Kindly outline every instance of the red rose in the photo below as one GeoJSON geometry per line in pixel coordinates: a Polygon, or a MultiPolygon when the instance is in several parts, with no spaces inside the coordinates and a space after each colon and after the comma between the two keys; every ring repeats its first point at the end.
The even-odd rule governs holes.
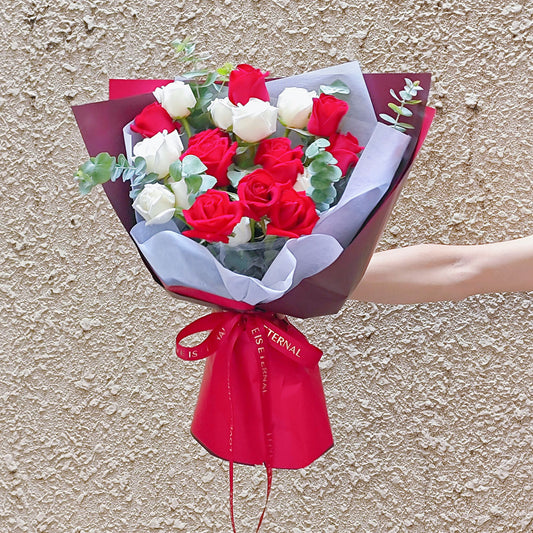
{"type": "Polygon", "coordinates": [[[287,187],[292,187],[296,181],[298,175],[304,172],[303,164],[301,160],[303,156],[303,151],[301,145],[292,150],[291,146],[291,141],[285,137],[280,138],[266,139],[260,142],[254,161],[255,165],[260,165],[271,173],[276,181],[287,187]]]}
{"type": "Polygon", "coordinates": [[[239,198],[243,205],[244,211],[244,215],[257,220],[268,213],[273,206],[279,201],[282,189],[280,185],[269,172],[263,169],[257,169],[240,180],[237,191],[239,198]]]}
{"type": "Polygon", "coordinates": [[[329,138],[330,145],[325,149],[332,154],[337,161],[337,165],[345,176],[348,170],[348,169],[356,164],[358,160],[357,154],[364,149],[358,143],[358,139],[349,133],[344,134],[336,133],[329,138]]]}
{"type": "Polygon", "coordinates": [[[297,192],[293,189],[283,189],[281,195],[279,202],[274,205],[270,211],[270,222],[267,226],[267,234],[293,238],[306,234],[310,234],[312,230],[319,218],[316,212],[315,205],[312,199],[302,192],[297,192]]]}
{"type": "Polygon", "coordinates": [[[229,196],[226,192],[218,190],[211,189],[198,197],[189,209],[182,211],[187,224],[194,229],[183,231],[183,235],[193,238],[204,239],[211,242],[228,242],[228,236],[232,233],[235,225],[241,221],[243,209],[240,202],[231,202],[229,196]]]}
{"type": "Polygon", "coordinates": [[[159,103],[155,102],[145,107],[135,118],[134,122],[131,126],[131,130],[140,134],[144,137],[151,137],[164,130],[165,130],[169,133],[177,129],[177,125],[165,109],[159,103]]]}
{"type": "Polygon", "coordinates": [[[239,64],[237,68],[231,71],[229,79],[228,92],[229,100],[236,105],[240,103],[244,105],[252,98],[256,98],[265,101],[269,102],[269,94],[266,86],[265,79],[269,72],[263,73],[258,69],[246,64],[239,64]]]}
{"type": "Polygon", "coordinates": [[[187,150],[182,154],[181,159],[188,155],[194,155],[198,157],[207,168],[207,174],[214,176],[217,180],[217,185],[221,187],[229,185],[230,183],[227,176],[227,170],[232,161],[238,146],[237,142],[232,143],[228,135],[217,128],[202,131],[192,136],[189,141],[187,150]]]}
{"type": "Polygon", "coordinates": [[[329,137],[337,132],[341,120],[347,112],[349,108],[347,103],[331,95],[321,94],[319,98],[314,98],[312,112],[306,129],[315,136],[325,137],[329,137]]]}

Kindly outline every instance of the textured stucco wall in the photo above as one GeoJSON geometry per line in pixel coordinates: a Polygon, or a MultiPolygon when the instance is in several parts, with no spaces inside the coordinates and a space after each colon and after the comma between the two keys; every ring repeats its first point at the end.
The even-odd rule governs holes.
{"type": "MultiPolygon", "coordinates": [[[[100,189],[80,199],[70,174],[87,155],[68,105],[106,98],[108,77],[169,77],[178,71],[168,41],[190,33],[218,61],[247,61],[281,76],[357,58],[366,71],[433,71],[434,81],[431,102],[438,110],[436,122],[380,244],[381,249],[423,242],[479,243],[532,233],[532,4],[526,0],[365,0],[197,0],[166,2],[151,0],[6,0],[0,13],[0,165],[1,242],[0,299],[0,532],[228,532],[227,464],[207,455],[188,433],[202,366],[178,361],[172,352],[175,332],[205,311],[171,298],[152,282],[100,189]]],[[[476,296],[462,302],[414,306],[393,306],[350,303],[335,317],[295,322],[325,353],[321,366],[337,446],[307,470],[277,472],[264,531],[293,533],[394,532],[533,532],[532,425],[532,294],[476,296]]],[[[251,531],[264,501],[264,473],[261,468],[237,468],[236,513],[240,531],[251,531]]]]}

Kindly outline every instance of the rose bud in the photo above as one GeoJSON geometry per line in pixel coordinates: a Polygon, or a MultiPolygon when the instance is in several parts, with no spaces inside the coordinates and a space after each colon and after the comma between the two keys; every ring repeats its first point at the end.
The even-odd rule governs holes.
{"type": "Polygon", "coordinates": [[[198,157],[207,168],[206,174],[213,176],[217,179],[217,186],[223,187],[229,185],[229,181],[227,175],[227,170],[232,161],[238,146],[236,142],[232,143],[227,133],[223,132],[217,128],[202,131],[192,136],[189,140],[188,149],[182,154],[182,159],[187,155],[194,155],[198,157]]]}
{"type": "Polygon", "coordinates": [[[318,97],[315,91],[308,91],[303,88],[290,87],[283,90],[278,97],[277,103],[279,119],[281,123],[287,127],[302,129],[306,127],[313,107],[313,98],[318,97]]]}
{"type": "Polygon", "coordinates": [[[176,128],[176,124],[166,110],[159,103],[155,102],[145,107],[135,118],[134,122],[131,126],[131,130],[140,134],[144,137],[151,137],[165,130],[168,132],[173,132],[176,128]]]}
{"type": "Polygon", "coordinates": [[[183,148],[179,133],[175,130],[169,134],[165,131],[161,132],[150,138],[146,138],[142,141],[136,144],[133,149],[134,156],[139,157],[143,157],[146,161],[147,169],[147,173],[156,172],[161,180],[169,174],[169,168],[171,164],[179,159],[183,148]]]}
{"type": "Polygon", "coordinates": [[[259,220],[270,211],[270,210],[279,200],[282,188],[279,184],[269,172],[263,169],[258,169],[243,177],[239,182],[237,190],[239,198],[243,206],[244,214],[249,217],[255,220],[259,220]]]}
{"type": "Polygon", "coordinates": [[[349,107],[347,103],[331,95],[321,94],[320,97],[313,100],[313,109],[306,129],[315,136],[325,137],[329,137],[338,131],[340,122],[349,109],[349,107]]]}
{"type": "Polygon", "coordinates": [[[233,111],[233,132],[242,140],[249,143],[254,143],[264,139],[276,131],[277,109],[267,102],[255,98],[251,98],[246,105],[238,105],[233,111]]]}
{"type": "Polygon", "coordinates": [[[267,227],[267,235],[274,235],[291,238],[296,238],[302,235],[310,234],[319,218],[316,212],[315,205],[312,199],[303,193],[297,192],[292,188],[282,190],[280,199],[272,208],[269,213],[270,221],[267,227]]]}
{"type": "Polygon", "coordinates": [[[174,195],[168,188],[161,184],[146,184],[133,203],[133,207],[144,219],[147,225],[162,224],[171,220],[175,211],[175,204],[176,200],[174,195]]]}
{"type": "Polygon", "coordinates": [[[304,167],[304,171],[298,175],[295,183],[293,187],[295,191],[300,192],[306,192],[311,186],[311,182],[308,167],[304,167]]]}
{"type": "Polygon", "coordinates": [[[302,146],[298,146],[294,149],[291,148],[291,140],[285,137],[277,137],[279,138],[266,139],[260,142],[255,156],[254,163],[261,166],[272,174],[277,182],[287,187],[293,187],[298,175],[304,171],[302,160],[303,154],[302,146]]]}
{"type": "Polygon", "coordinates": [[[229,99],[235,105],[239,104],[246,105],[251,98],[254,98],[268,102],[269,96],[266,86],[265,79],[269,72],[263,73],[258,69],[246,64],[239,64],[237,68],[231,71],[229,79],[228,93],[229,99]]]}
{"type": "Polygon", "coordinates": [[[183,209],[187,209],[191,206],[188,195],[187,188],[187,184],[185,180],[181,178],[181,180],[173,182],[168,183],[174,194],[176,203],[176,207],[179,207],[183,209]]]}
{"type": "Polygon", "coordinates": [[[194,107],[196,103],[196,99],[189,85],[181,81],[176,81],[164,86],[156,88],[153,93],[158,101],[174,120],[175,119],[184,118],[190,115],[190,109],[194,107]]]}
{"type": "Polygon", "coordinates": [[[183,215],[188,225],[194,229],[182,231],[182,234],[188,237],[202,239],[212,242],[223,242],[228,243],[229,236],[240,221],[242,217],[242,205],[239,201],[231,202],[229,196],[225,191],[211,189],[197,197],[190,209],[183,211],[183,215]]]}
{"type": "Polygon", "coordinates": [[[213,123],[218,127],[224,130],[228,130],[233,124],[233,109],[236,107],[227,97],[223,99],[214,99],[208,107],[208,111],[210,112],[213,123]]]}
{"type": "Polygon", "coordinates": [[[346,175],[348,169],[356,164],[359,158],[356,155],[364,149],[358,143],[358,139],[349,133],[344,134],[336,133],[329,138],[330,144],[326,149],[326,151],[330,152],[337,161],[337,165],[341,170],[343,175],[346,175]]]}
{"type": "Polygon", "coordinates": [[[250,221],[249,217],[243,217],[240,222],[237,223],[232,232],[228,238],[228,243],[230,247],[234,247],[248,242],[251,240],[252,236],[250,221]]]}

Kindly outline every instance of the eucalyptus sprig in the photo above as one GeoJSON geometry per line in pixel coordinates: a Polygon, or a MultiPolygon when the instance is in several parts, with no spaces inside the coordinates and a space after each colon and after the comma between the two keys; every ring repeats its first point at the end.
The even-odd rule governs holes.
{"type": "Polygon", "coordinates": [[[182,160],[178,160],[171,164],[169,169],[170,181],[177,182],[183,180],[186,184],[189,204],[192,205],[195,199],[201,194],[214,187],[217,182],[216,178],[204,173],[208,169],[197,156],[191,155],[187,155],[182,160]]]}
{"type": "Polygon", "coordinates": [[[122,176],[123,181],[130,181],[132,185],[132,189],[130,193],[130,197],[135,198],[139,191],[148,183],[155,183],[158,179],[158,175],[154,173],[146,173],[146,161],[141,157],[137,157],[131,166],[123,154],[121,154],[116,158],[105,151],[91,158],[80,166],[74,175],[74,179],[78,182],[79,190],[82,195],[88,194],[94,186],[105,183],[109,181],[115,181],[122,176]]]}
{"type": "Polygon", "coordinates": [[[412,82],[409,78],[405,78],[405,85],[403,90],[399,92],[400,97],[398,97],[393,89],[390,89],[390,93],[393,97],[400,105],[393,103],[389,103],[388,106],[390,108],[396,113],[396,117],[390,116],[385,113],[379,115],[383,120],[389,123],[395,129],[404,133],[407,129],[414,129],[414,126],[408,123],[402,122],[399,121],[401,116],[406,117],[411,117],[414,113],[405,107],[407,105],[415,105],[421,103],[422,100],[416,100],[417,92],[423,90],[419,81],[412,82]]]}
{"type": "Polygon", "coordinates": [[[182,78],[187,79],[196,97],[196,105],[191,109],[191,113],[187,118],[187,127],[191,127],[197,132],[212,127],[211,117],[208,108],[213,99],[218,96],[223,86],[229,79],[229,74],[235,67],[230,63],[226,63],[220,67],[213,70],[208,68],[204,64],[211,56],[207,53],[198,53],[196,50],[196,45],[188,36],[183,40],[176,39],[170,44],[178,56],[178,60],[186,64],[191,70],[180,75],[182,78]]]}
{"type": "Polygon", "coordinates": [[[327,210],[334,201],[337,195],[337,191],[333,185],[342,177],[342,170],[336,165],[337,161],[330,152],[325,150],[330,144],[328,140],[323,138],[319,138],[310,145],[305,151],[306,161],[311,161],[307,169],[310,179],[310,186],[306,193],[314,200],[318,212],[327,210]]]}

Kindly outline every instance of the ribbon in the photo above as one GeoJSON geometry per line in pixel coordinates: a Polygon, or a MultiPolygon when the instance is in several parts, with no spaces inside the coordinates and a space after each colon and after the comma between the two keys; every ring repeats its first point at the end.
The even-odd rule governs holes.
{"type": "Polygon", "coordinates": [[[186,327],[176,337],[176,353],[179,358],[189,361],[198,360],[224,352],[231,354],[227,358],[227,397],[230,405],[229,436],[230,515],[233,531],[236,532],[234,516],[233,483],[234,458],[233,451],[234,419],[232,393],[232,356],[238,343],[246,343],[247,353],[256,360],[260,377],[259,389],[263,422],[263,432],[266,454],[264,464],[267,474],[267,490],[265,504],[256,531],[259,531],[265,515],[272,485],[273,434],[272,430],[273,420],[269,385],[270,369],[270,356],[282,355],[301,365],[313,368],[318,362],[322,354],[321,350],[309,343],[304,335],[287,321],[279,319],[273,313],[221,311],[213,313],[197,320],[186,327]],[[210,331],[205,341],[191,347],[185,347],[180,343],[192,334],[210,331]]]}

